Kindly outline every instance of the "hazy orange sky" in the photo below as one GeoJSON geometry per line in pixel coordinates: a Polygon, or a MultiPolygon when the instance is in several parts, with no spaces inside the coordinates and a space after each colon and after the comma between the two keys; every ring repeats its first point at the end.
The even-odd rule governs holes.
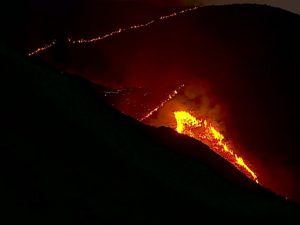
{"type": "Polygon", "coordinates": [[[300,14],[300,1],[298,0],[241,0],[243,1],[239,0],[197,0],[191,1],[187,0],[187,2],[203,2],[201,3],[206,5],[215,4],[222,4],[241,3],[250,3],[265,4],[274,6],[282,8],[296,13],[300,14]]]}

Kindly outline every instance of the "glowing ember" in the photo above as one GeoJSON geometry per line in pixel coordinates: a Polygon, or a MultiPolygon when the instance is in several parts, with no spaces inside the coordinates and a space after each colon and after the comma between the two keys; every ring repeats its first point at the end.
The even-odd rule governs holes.
{"type": "Polygon", "coordinates": [[[171,14],[164,16],[162,16],[155,20],[155,19],[145,23],[141,24],[133,25],[129,27],[125,28],[120,28],[117,30],[110,33],[106,34],[105,35],[90,39],[84,39],[74,40],[70,40],[72,44],[90,43],[93,42],[105,39],[107,38],[126,31],[140,29],[148,26],[158,21],[166,20],[167,19],[189,12],[193,11],[199,8],[200,7],[195,6],[195,7],[179,11],[180,12],[174,12],[171,14]]]}
{"type": "Polygon", "coordinates": [[[258,179],[256,174],[248,167],[243,158],[237,155],[232,149],[229,143],[226,143],[224,136],[217,129],[217,128],[212,125],[207,119],[203,118],[198,119],[189,113],[185,111],[178,111],[174,113],[177,124],[176,131],[179,133],[185,134],[198,140],[199,140],[207,145],[214,151],[221,156],[226,159],[234,165],[241,171],[258,184],[258,179]]]}
{"type": "Polygon", "coordinates": [[[45,46],[39,48],[32,52],[28,53],[28,56],[32,56],[44,51],[52,47],[56,44],[56,42],[54,39],[50,44],[46,44],[45,46]]]}
{"type": "Polygon", "coordinates": [[[182,85],[175,90],[170,94],[169,94],[168,98],[163,101],[155,108],[142,118],[138,121],[142,121],[141,122],[145,120],[151,116],[161,108],[168,102],[174,98],[178,93],[178,91],[182,89],[184,86],[184,84],[182,85]]]}
{"type": "MultiPolygon", "coordinates": [[[[162,16],[156,19],[151,20],[145,23],[133,25],[128,27],[122,28],[120,28],[104,35],[89,39],[85,39],[73,40],[71,38],[67,38],[68,43],[75,45],[78,44],[91,43],[103,40],[109,38],[127,31],[140,29],[143,28],[147,27],[154,23],[168,19],[196,10],[200,7],[196,6],[191,8],[186,9],[176,12],[174,12],[168,15],[162,16]]],[[[39,48],[36,50],[29,53],[28,56],[32,56],[42,52],[56,45],[56,41],[55,40],[51,42],[51,43],[39,48]]]]}

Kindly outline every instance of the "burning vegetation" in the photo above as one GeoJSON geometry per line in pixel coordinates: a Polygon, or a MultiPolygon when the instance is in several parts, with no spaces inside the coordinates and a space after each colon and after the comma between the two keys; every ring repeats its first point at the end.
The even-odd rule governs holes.
{"type": "MultiPolygon", "coordinates": [[[[160,91],[164,93],[170,93],[163,99],[157,101],[157,96],[153,97],[152,92],[138,89],[139,90],[124,89],[113,91],[108,91],[104,92],[104,95],[107,99],[114,98],[118,99],[113,101],[107,100],[115,107],[125,114],[129,115],[144,123],[154,126],[168,126],[174,128],[178,133],[186,135],[198,140],[210,147],[210,149],[221,156],[232,164],[248,177],[258,183],[258,177],[254,171],[246,164],[248,164],[234,149],[233,145],[220,131],[216,125],[215,117],[197,112],[193,113],[200,116],[197,117],[191,114],[188,109],[193,108],[188,106],[186,111],[180,110],[172,110],[172,119],[176,119],[176,126],[171,125],[167,125],[161,119],[155,124],[147,120],[150,118],[161,110],[165,108],[165,105],[174,100],[185,86],[182,84],[171,92],[164,91],[160,91]],[[154,108],[153,106],[153,102],[160,102],[154,108]]],[[[200,7],[192,7],[157,18],[144,23],[134,25],[127,27],[117,29],[111,32],[94,38],[86,39],[81,38],[77,40],[68,37],[66,43],[70,45],[78,45],[97,42],[131,30],[136,30],[148,27],[152,24],[195,11],[200,7]]],[[[28,54],[30,56],[37,55],[55,46],[57,43],[55,40],[50,43],[35,50],[28,54]]]]}
{"type": "Polygon", "coordinates": [[[166,93],[158,100],[158,96],[152,96],[159,104],[151,108],[151,101],[145,101],[150,92],[145,89],[144,92],[139,88],[139,92],[131,91],[125,93],[117,91],[113,92],[105,92],[105,96],[110,97],[111,93],[115,93],[119,99],[118,103],[114,106],[124,113],[131,116],[148,125],[157,127],[162,126],[169,127],[176,130],[178,133],[186,135],[199,141],[207,145],[212,150],[232,164],[249,178],[259,184],[258,177],[249,164],[235,149],[232,141],[227,138],[221,130],[220,119],[218,115],[221,112],[216,112],[216,106],[212,106],[208,103],[210,94],[203,90],[200,91],[182,84],[167,94],[166,93]],[[194,98],[188,98],[191,93],[202,99],[202,104],[194,98]],[[137,96],[142,96],[138,104],[134,100],[137,96]],[[127,102],[126,107],[125,107],[123,101],[127,102]]]}
{"type": "Polygon", "coordinates": [[[230,144],[216,127],[213,126],[209,119],[203,118],[198,119],[192,115],[188,112],[184,111],[175,111],[174,114],[177,123],[176,130],[179,133],[187,135],[200,141],[204,143],[209,146],[212,150],[227,160],[234,165],[241,171],[251,179],[258,183],[258,179],[256,174],[249,167],[245,162],[243,158],[237,155],[234,151],[230,144]]]}

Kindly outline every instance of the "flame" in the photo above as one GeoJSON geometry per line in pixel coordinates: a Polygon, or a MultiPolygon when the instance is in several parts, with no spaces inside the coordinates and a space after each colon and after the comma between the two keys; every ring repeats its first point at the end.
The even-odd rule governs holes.
{"type": "Polygon", "coordinates": [[[200,7],[196,6],[191,8],[186,9],[176,12],[174,12],[168,15],[162,16],[161,15],[158,19],[154,19],[149,21],[145,23],[138,24],[130,26],[126,28],[120,28],[110,33],[90,39],[68,40],[73,44],[77,44],[88,43],[99,41],[124,32],[131,30],[141,29],[142,28],[147,27],[156,22],[161,21],[172,18],[173,17],[193,11],[197,10],[200,7]]]}
{"type": "Polygon", "coordinates": [[[184,86],[184,84],[183,84],[180,86],[171,93],[168,96],[168,98],[161,102],[159,105],[149,112],[149,113],[139,120],[141,122],[145,120],[151,116],[161,108],[168,102],[173,99],[184,86]]]}
{"type": "Polygon", "coordinates": [[[46,46],[40,47],[37,49],[29,53],[28,54],[29,57],[33,56],[47,50],[48,49],[56,45],[56,40],[54,40],[50,43],[45,45],[46,46]]]}
{"type": "MultiPolygon", "coordinates": [[[[128,31],[141,29],[149,26],[154,23],[169,19],[186,13],[194,11],[200,8],[199,6],[194,6],[194,7],[171,13],[171,14],[163,16],[158,17],[160,18],[150,20],[150,21],[144,23],[132,25],[128,27],[119,28],[114,31],[111,32],[97,37],[88,39],[84,39],[82,38],[77,40],[73,40],[71,37],[67,38],[67,42],[70,44],[75,45],[79,44],[92,43],[103,40],[128,31]]],[[[56,41],[54,40],[49,44],[47,44],[42,47],[40,47],[34,51],[33,51],[29,53],[28,54],[29,57],[43,52],[50,48],[54,47],[56,45],[56,41]]]]}
{"type": "MultiPolygon", "coordinates": [[[[187,112],[183,111],[174,112],[177,124],[176,131],[179,133],[185,134],[196,139],[197,139],[206,144],[213,150],[220,155],[229,161],[253,180],[258,183],[257,175],[251,170],[245,162],[243,158],[234,153],[229,144],[225,142],[224,137],[215,127],[204,118],[198,119],[187,112]]],[[[104,35],[89,39],[84,39],[72,40],[71,38],[67,38],[67,42],[72,45],[88,43],[92,43],[106,39],[122,33],[127,31],[139,29],[147,27],[154,23],[158,22],[190,12],[194,11],[200,8],[199,5],[191,8],[186,9],[163,16],[160,16],[159,18],[151,20],[145,23],[134,25],[127,27],[118,29],[104,35]]],[[[178,93],[178,91],[185,85],[182,85],[171,93],[168,98],[142,118],[139,121],[143,121],[148,118],[165,105],[169,101],[173,99],[178,93]]],[[[52,42],[36,49],[36,50],[28,53],[28,57],[38,54],[47,50],[53,47],[58,43],[54,39],[52,42]]]]}
{"type": "Polygon", "coordinates": [[[174,114],[177,123],[176,130],[179,133],[187,135],[201,141],[206,144],[214,151],[230,162],[246,175],[257,183],[259,183],[257,176],[249,167],[245,162],[243,158],[237,155],[233,150],[231,146],[225,139],[224,135],[205,118],[198,119],[190,114],[189,112],[183,111],[175,111],[174,114]]]}

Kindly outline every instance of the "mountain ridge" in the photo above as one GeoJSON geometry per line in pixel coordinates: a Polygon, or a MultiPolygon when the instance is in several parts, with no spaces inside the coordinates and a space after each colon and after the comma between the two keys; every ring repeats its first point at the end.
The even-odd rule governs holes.
{"type": "MultiPolygon", "coordinates": [[[[0,203],[6,206],[7,215],[16,214],[15,219],[46,224],[62,221],[66,224],[71,224],[75,221],[83,223],[116,222],[154,224],[160,223],[169,224],[180,223],[185,221],[191,224],[199,217],[197,211],[206,212],[201,218],[211,218],[212,213],[217,213],[224,216],[233,211],[240,216],[255,218],[264,216],[275,220],[276,217],[292,219],[297,218],[298,207],[274,196],[266,194],[261,191],[257,192],[223,178],[211,169],[192,157],[186,157],[165,147],[167,143],[161,144],[163,138],[159,132],[193,143],[197,149],[201,145],[196,141],[165,128],[149,128],[121,114],[100,100],[89,83],[81,79],[66,76],[57,71],[35,65],[28,61],[18,57],[11,57],[1,53],[1,61],[6,72],[1,89],[4,93],[0,96],[5,100],[1,119],[6,131],[5,148],[2,152],[1,161],[5,199],[0,203]]],[[[221,157],[216,158],[228,165],[221,157]]]]}

